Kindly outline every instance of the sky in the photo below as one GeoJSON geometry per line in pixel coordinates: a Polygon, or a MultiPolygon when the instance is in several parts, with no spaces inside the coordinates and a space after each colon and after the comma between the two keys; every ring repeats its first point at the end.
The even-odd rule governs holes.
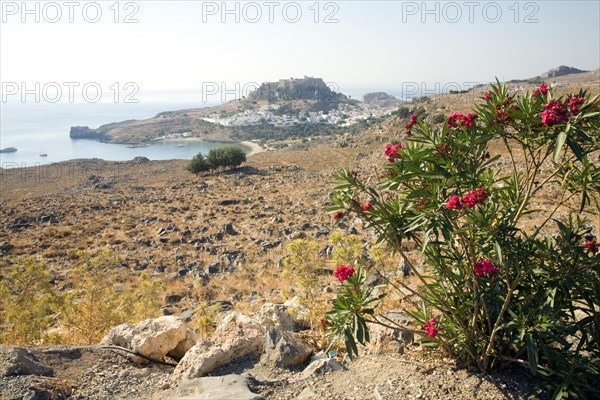
{"type": "Polygon", "coordinates": [[[260,82],[307,75],[322,78],[334,88],[399,88],[408,82],[431,86],[453,82],[464,84],[533,77],[562,64],[588,70],[600,67],[600,1],[458,1],[454,2],[390,1],[257,1],[253,2],[223,1],[10,1],[0,0],[0,77],[3,100],[27,90],[49,97],[61,93],[61,100],[71,91],[77,96],[100,88],[104,96],[118,96],[120,100],[129,95],[174,91],[241,92],[260,82]]]}

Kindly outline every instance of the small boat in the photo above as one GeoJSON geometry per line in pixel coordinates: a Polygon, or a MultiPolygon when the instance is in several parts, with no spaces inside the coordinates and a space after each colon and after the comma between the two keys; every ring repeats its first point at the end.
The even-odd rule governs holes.
{"type": "Polygon", "coordinates": [[[177,147],[184,147],[184,144],[178,144],[177,147]]]}
{"type": "Polygon", "coordinates": [[[0,153],[7,153],[16,152],[17,150],[16,148],[12,147],[5,147],[7,148],[0,149],[0,153]]]}
{"type": "Polygon", "coordinates": [[[48,156],[47,153],[42,153],[41,152],[40,157],[47,157],[48,156]]]}
{"type": "Polygon", "coordinates": [[[138,143],[134,144],[131,144],[126,147],[128,148],[142,148],[149,147],[150,144],[146,143],[138,143]]]}

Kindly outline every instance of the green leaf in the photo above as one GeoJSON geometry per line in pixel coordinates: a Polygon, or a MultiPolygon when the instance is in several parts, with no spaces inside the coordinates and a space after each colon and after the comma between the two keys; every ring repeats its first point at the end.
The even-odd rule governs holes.
{"type": "Polygon", "coordinates": [[[527,336],[527,351],[529,364],[531,372],[535,375],[537,373],[538,365],[538,353],[537,344],[530,333],[527,336]]]}
{"type": "Polygon", "coordinates": [[[556,140],[555,146],[553,154],[553,159],[556,163],[559,157],[563,146],[567,137],[567,133],[566,131],[562,131],[558,136],[556,140]]]}

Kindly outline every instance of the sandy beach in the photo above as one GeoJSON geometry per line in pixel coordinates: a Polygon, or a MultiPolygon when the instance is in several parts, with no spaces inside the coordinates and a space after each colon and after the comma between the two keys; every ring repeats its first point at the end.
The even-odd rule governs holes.
{"type": "Polygon", "coordinates": [[[246,156],[250,156],[266,151],[265,149],[258,144],[254,142],[250,141],[241,141],[240,144],[251,148],[251,151],[246,156]]]}

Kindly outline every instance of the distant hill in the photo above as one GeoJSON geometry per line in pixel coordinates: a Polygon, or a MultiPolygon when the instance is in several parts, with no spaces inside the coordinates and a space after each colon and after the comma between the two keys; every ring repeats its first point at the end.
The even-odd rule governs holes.
{"type": "Polygon", "coordinates": [[[403,103],[402,101],[393,96],[388,94],[384,92],[371,92],[373,93],[368,93],[363,96],[363,101],[365,104],[382,106],[387,107],[398,106],[403,103]]]}
{"type": "Polygon", "coordinates": [[[297,100],[309,100],[321,102],[336,101],[348,99],[346,95],[333,91],[321,78],[317,78],[304,76],[304,78],[299,78],[281,79],[275,82],[264,82],[259,88],[248,95],[248,99],[255,100],[266,100],[270,102],[297,100]]]}
{"type": "Polygon", "coordinates": [[[570,75],[576,75],[583,74],[596,71],[589,71],[581,70],[577,68],[562,65],[541,74],[541,75],[526,79],[513,79],[507,83],[537,83],[546,82],[552,80],[556,78],[561,78],[570,75]]]}

